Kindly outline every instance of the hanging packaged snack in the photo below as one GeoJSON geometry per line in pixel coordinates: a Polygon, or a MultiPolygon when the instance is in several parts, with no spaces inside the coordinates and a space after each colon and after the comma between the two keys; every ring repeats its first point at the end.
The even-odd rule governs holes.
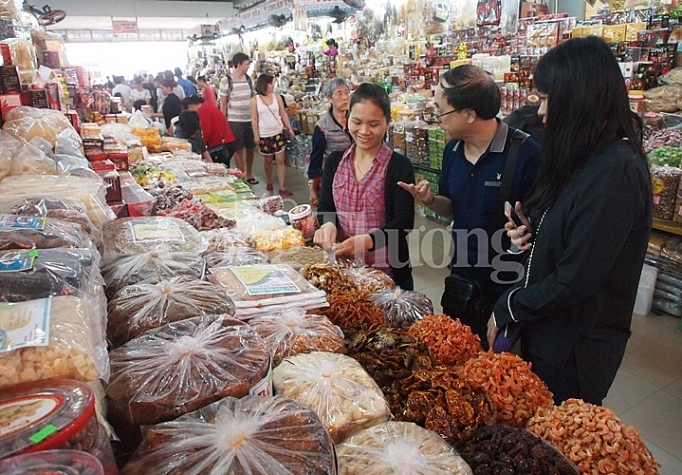
{"type": "Polygon", "coordinates": [[[369,300],[379,307],[386,315],[388,325],[398,327],[410,325],[422,319],[424,316],[433,314],[433,306],[429,298],[422,293],[411,291],[406,291],[397,287],[392,290],[381,290],[374,292],[369,300]]]}
{"type": "Polygon", "coordinates": [[[476,26],[496,26],[500,24],[501,10],[501,0],[478,0],[476,11],[476,26]]]}
{"type": "Polygon", "coordinates": [[[273,367],[277,367],[284,358],[302,353],[318,352],[345,353],[344,336],[340,328],[333,324],[324,316],[305,312],[300,310],[292,310],[284,312],[257,317],[249,320],[249,324],[265,341],[273,358],[273,367]]]}
{"type": "Polygon", "coordinates": [[[127,286],[139,283],[150,278],[165,279],[183,275],[203,279],[206,268],[206,262],[198,253],[186,252],[145,252],[121,257],[103,266],[102,273],[106,287],[107,296],[111,298],[120,290],[127,286]]]}
{"type": "Polygon", "coordinates": [[[270,366],[270,356],[265,343],[251,327],[229,317],[203,316],[172,323],[144,334],[110,353],[112,376],[106,390],[110,411],[110,420],[117,428],[124,424],[136,426],[165,422],[229,396],[240,398],[249,394],[272,395],[269,376],[270,366]],[[166,375],[175,375],[170,380],[166,375]]]}
{"type": "Polygon", "coordinates": [[[223,315],[234,316],[235,307],[232,301],[220,286],[188,276],[178,276],[166,280],[141,282],[121,289],[108,303],[108,321],[107,336],[114,347],[121,345],[149,330],[160,327],[168,323],[202,315],[223,315]]]}
{"type": "Polygon", "coordinates": [[[433,475],[472,475],[472,471],[462,457],[435,432],[423,428],[413,423],[390,421],[359,431],[337,446],[337,453],[341,469],[340,473],[344,475],[383,475],[389,473],[427,473],[433,475]]]}
{"type": "Polygon", "coordinates": [[[287,358],[273,370],[273,386],[276,394],[290,398],[311,409],[317,414],[334,441],[338,443],[359,430],[387,421],[391,416],[390,408],[379,387],[356,360],[344,355],[322,352],[314,352],[309,354],[301,354],[287,358]]]}
{"type": "Polygon", "coordinates": [[[79,450],[93,455],[103,466],[107,475],[116,475],[118,471],[107,432],[98,422],[95,413],[95,397],[91,387],[77,381],[57,379],[46,381],[20,384],[2,392],[0,396],[0,412],[4,415],[3,428],[0,432],[0,459],[13,455],[32,454],[34,457],[43,450],[67,449],[79,450]]]}
{"type": "Polygon", "coordinates": [[[675,206],[680,179],[682,176],[682,170],[676,167],[662,166],[660,167],[652,167],[650,171],[653,197],[653,217],[666,220],[672,220],[675,213],[675,206]]]}

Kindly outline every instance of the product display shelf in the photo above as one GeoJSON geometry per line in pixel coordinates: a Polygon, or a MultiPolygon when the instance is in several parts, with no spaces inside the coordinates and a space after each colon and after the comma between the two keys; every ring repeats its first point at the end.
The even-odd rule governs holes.
{"type": "Polygon", "coordinates": [[[682,236],[682,223],[678,223],[673,221],[665,220],[657,218],[653,218],[652,228],[658,230],[682,236]]]}

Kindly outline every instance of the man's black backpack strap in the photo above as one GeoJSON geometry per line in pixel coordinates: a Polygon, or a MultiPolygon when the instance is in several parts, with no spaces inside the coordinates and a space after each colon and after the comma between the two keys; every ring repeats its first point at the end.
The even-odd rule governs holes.
{"type": "Polygon", "coordinates": [[[527,140],[530,135],[517,128],[512,134],[509,152],[506,158],[502,176],[502,180],[498,196],[498,207],[500,219],[504,225],[506,219],[503,214],[505,201],[510,201],[511,197],[511,192],[513,180],[515,173],[518,156],[521,145],[527,140]]]}

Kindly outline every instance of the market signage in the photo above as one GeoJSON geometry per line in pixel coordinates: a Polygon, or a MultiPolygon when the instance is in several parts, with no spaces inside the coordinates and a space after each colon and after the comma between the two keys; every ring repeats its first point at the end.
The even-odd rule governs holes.
{"type": "Polygon", "coordinates": [[[292,14],[293,4],[291,0],[276,0],[271,2],[259,5],[240,12],[238,16],[241,24],[248,28],[253,27],[268,22],[271,15],[279,15],[283,14],[288,15],[292,14]]]}
{"type": "Polygon", "coordinates": [[[137,21],[118,21],[112,20],[112,24],[113,30],[115,35],[124,35],[133,34],[137,35],[139,31],[137,21]]]}

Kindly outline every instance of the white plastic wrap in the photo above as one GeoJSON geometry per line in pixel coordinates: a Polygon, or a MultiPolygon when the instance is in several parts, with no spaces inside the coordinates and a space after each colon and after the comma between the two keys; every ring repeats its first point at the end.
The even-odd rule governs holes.
{"type": "Polygon", "coordinates": [[[359,430],[387,421],[391,416],[390,408],[379,387],[356,360],[344,355],[322,352],[316,352],[308,354],[301,354],[287,358],[273,370],[273,382],[275,394],[290,398],[315,411],[334,441],[338,443],[359,430]]]}
{"type": "Polygon", "coordinates": [[[427,474],[432,475],[472,475],[471,469],[455,450],[436,433],[412,423],[390,421],[359,431],[337,446],[337,453],[341,475],[427,474]]]}
{"type": "Polygon", "coordinates": [[[64,114],[60,111],[48,109],[41,109],[25,106],[21,106],[11,110],[8,114],[3,125],[3,129],[15,138],[29,141],[35,137],[41,137],[48,141],[53,147],[56,145],[58,136],[64,129],[73,128],[71,124],[64,114]]]}
{"type": "Polygon", "coordinates": [[[204,231],[200,233],[207,243],[207,249],[206,253],[228,250],[233,247],[248,247],[254,249],[256,248],[256,242],[250,234],[232,229],[215,229],[217,230],[204,231]]]}
{"type": "Polygon", "coordinates": [[[56,248],[85,249],[96,251],[96,247],[89,235],[85,233],[79,225],[58,219],[27,217],[1,214],[0,219],[0,251],[27,249],[52,249],[56,248]]]}
{"type": "Polygon", "coordinates": [[[121,475],[204,475],[289,474],[328,475],[336,473],[333,443],[314,412],[291,400],[279,397],[246,396],[240,399],[229,397],[189,414],[181,416],[175,420],[151,427],[144,441],[132,458],[123,468],[121,475]]]}
{"type": "Polygon", "coordinates": [[[221,251],[217,251],[209,253],[204,256],[206,263],[209,268],[218,267],[224,267],[250,265],[270,264],[268,257],[264,253],[248,247],[241,247],[235,246],[221,251]]]}
{"type": "Polygon", "coordinates": [[[48,157],[41,149],[26,141],[17,151],[12,158],[9,175],[54,175],[56,172],[56,163],[53,159],[48,157]]]}
{"type": "Polygon", "coordinates": [[[69,198],[60,198],[48,195],[39,195],[27,194],[25,197],[4,201],[0,197],[0,214],[12,214],[22,216],[28,216],[52,218],[70,222],[79,225],[86,233],[91,234],[95,231],[94,225],[88,217],[86,208],[82,203],[77,200],[69,198]]]}
{"type": "Polygon", "coordinates": [[[387,321],[390,326],[397,327],[412,324],[420,320],[427,315],[432,315],[434,312],[433,305],[429,298],[425,295],[421,293],[412,291],[406,291],[397,287],[394,289],[375,292],[369,300],[385,312],[387,321]]]}

